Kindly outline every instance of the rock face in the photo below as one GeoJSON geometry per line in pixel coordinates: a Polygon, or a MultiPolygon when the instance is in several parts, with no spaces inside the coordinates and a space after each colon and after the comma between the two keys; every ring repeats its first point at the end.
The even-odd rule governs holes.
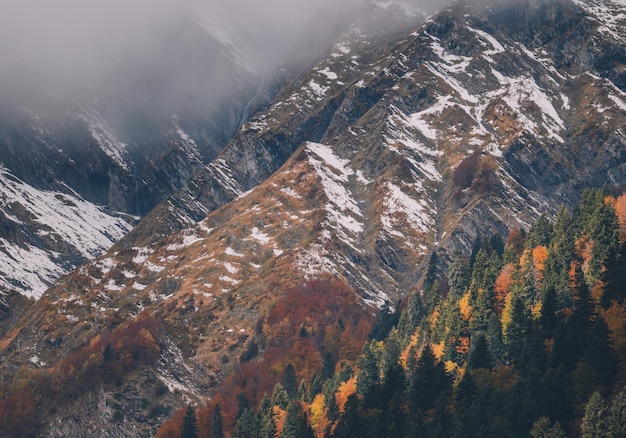
{"type": "MultiPolygon", "coordinates": [[[[400,37],[389,35],[365,36],[355,25],[308,71],[293,73],[267,108],[254,114],[217,158],[200,171],[188,185],[160,205],[108,253],[74,271],[51,287],[0,342],[1,369],[6,380],[36,352],[38,360],[51,366],[106,329],[147,311],[163,324],[159,332],[160,358],[157,366],[145,367],[173,390],[169,406],[199,398],[239,362],[263,351],[258,325],[273,298],[286,289],[318,277],[333,276],[352,285],[366,305],[377,306],[396,301],[420,284],[421,274],[432,250],[444,261],[456,251],[468,252],[476,239],[526,227],[541,214],[553,214],[561,204],[572,206],[586,187],[614,186],[621,189],[626,183],[626,149],[624,128],[626,120],[626,5],[607,1],[527,1],[481,8],[469,2],[458,2],[400,37]],[[70,330],[80,320],[81,332],[70,330]]],[[[70,419],[77,405],[69,403],[57,413],[61,426],[48,419],[43,428],[53,434],[72,426],[70,419]]],[[[123,427],[151,430],[137,420],[129,419],[123,427]]],[[[119,409],[132,411],[132,400],[122,400],[119,409]]]]}
{"type": "Polygon", "coordinates": [[[262,100],[259,88],[262,80],[241,61],[243,48],[235,46],[225,35],[199,22],[184,22],[165,34],[152,52],[137,54],[122,62],[115,74],[100,84],[101,90],[81,91],[79,87],[47,88],[51,80],[38,71],[40,88],[29,90],[0,90],[0,291],[17,291],[36,299],[61,274],[100,254],[130,230],[135,223],[166,197],[183,187],[205,164],[214,158],[238,128],[246,107],[255,106],[255,100],[262,100]],[[223,78],[219,92],[213,83],[216,77],[223,78]]]}

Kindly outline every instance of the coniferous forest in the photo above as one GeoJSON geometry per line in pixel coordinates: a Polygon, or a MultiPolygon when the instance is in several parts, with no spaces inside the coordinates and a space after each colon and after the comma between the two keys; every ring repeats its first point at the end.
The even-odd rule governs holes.
{"type": "MultiPolygon", "coordinates": [[[[563,437],[626,437],[626,197],[614,198],[605,191],[586,191],[573,212],[561,207],[552,222],[542,215],[528,230],[513,230],[505,241],[496,235],[477,241],[470,255],[457,253],[450,257],[433,251],[421,287],[399,304],[383,306],[361,350],[351,359],[334,360],[328,351],[318,369],[303,372],[291,363],[281,363],[275,385],[260,394],[260,386],[243,378],[203,406],[178,412],[160,431],[159,436],[241,437],[563,437]],[[226,413],[223,407],[237,405],[226,413]]],[[[308,336],[303,325],[299,338],[308,336]]]]}

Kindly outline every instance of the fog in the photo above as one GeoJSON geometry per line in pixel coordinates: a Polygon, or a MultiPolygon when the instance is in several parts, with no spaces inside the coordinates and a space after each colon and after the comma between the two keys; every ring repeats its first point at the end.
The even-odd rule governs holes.
{"type": "MultiPolygon", "coordinates": [[[[199,23],[231,32],[245,70],[247,86],[251,88],[298,47],[299,59],[306,59],[312,41],[320,41],[323,34],[350,15],[356,5],[372,0],[65,0],[1,0],[0,23],[0,107],[9,100],[20,106],[25,98],[31,99],[26,103],[46,101],[53,94],[53,100],[70,98],[83,102],[102,102],[121,119],[130,111],[141,111],[146,108],[162,117],[187,111],[201,112],[207,116],[241,86],[242,77],[215,48],[208,47],[197,30],[199,23]]],[[[431,12],[443,4],[432,0],[401,0],[413,7],[431,12]]]]}
{"type": "MultiPolygon", "coordinates": [[[[0,56],[14,68],[18,64],[27,65],[32,69],[72,81],[77,79],[101,75],[116,67],[121,57],[135,50],[149,50],[161,31],[181,20],[197,17],[223,25],[227,24],[246,38],[255,63],[263,59],[277,60],[301,34],[300,30],[320,11],[344,9],[355,0],[262,0],[53,0],[3,0],[0,16],[0,56]]],[[[0,77],[0,83],[11,79],[10,70],[0,77]]],[[[421,0],[427,9],[436,2],[421,0]]]]}
{"type": "Polygon", "coordinates": [[[0,57],[7,68],[0,75],[0,83],[17,82],[23,79],[24,70],[41,74],[49,79],[53,77],[71,82],[78,80],[84,82],[89,78],[97,80],[118,67],[121,59],[142,52],[154,50],[154,44],[161,44],[162,34],[185,20],[198,19],[228,27],[245,36],[255,62],[265,57],[259,51],[262,47],[269,59],[276,59],[285,48],[285,44],[316,12],[331,3],[327,0],[306,1],[268,0],[261,2],[250,0],[222,0],[216,1],[178,0],[3,0],[0,16],[0,57]]]}

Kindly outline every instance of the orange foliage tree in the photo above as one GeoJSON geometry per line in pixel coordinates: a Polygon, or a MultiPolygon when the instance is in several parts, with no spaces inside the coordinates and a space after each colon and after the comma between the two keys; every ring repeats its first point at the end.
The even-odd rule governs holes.
{"type": "MultiPolygon", "coordinates": [[[[330,353],[334,361],[354,361],[359,354],[371,330],[374,320],[371,309],[364,307],[355,290],[342,280],[328,277],[307,282],[298,287],[289,289],[280,294],[259,324],[261,334],[257,340],[262,346],[263,356],[241,364],[214,392],[214,397],[219,397],[224,421],[224,431],[231,431],[239,408],[237,398],[245,398],[252,407],[256,407],[265,393],[271,393],[274,386],[280,379],[287,364],[294,365],[297,380],[309,380],[322,369],[322,356],[330,353]]],[[[212,409],[214,402],[209,402],[207,406],[201,407],[197,414],[198,418],[208,417],[206,411],[212,409]]],[[[200,436],[206,433],[206,426],[199,422],[200,436]]],[[[276,419],[278,431],[280,424],[280,416],[276,419]]],[[[321,417],[320,424],[325,424],[321,417]]]]}

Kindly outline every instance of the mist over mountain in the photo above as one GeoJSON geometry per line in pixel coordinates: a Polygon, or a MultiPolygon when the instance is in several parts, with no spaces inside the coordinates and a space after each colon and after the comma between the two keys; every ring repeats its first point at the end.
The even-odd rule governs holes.
{"type": "MultiPolygon", "coordinates": [[[[346,19],[341,17],[365,1],[357,0],[341,2],[300,0],[295,2],[274,0],[261,3],[250,0],[240,0],[228,2],[191,0],[174,1],[166,0],[124,2],[120,0],[108,1],[82,2],[75,0],[60,0],[53,3],[41,0],[18,1],[8,0],[3,5],[3,13],[0,19],[0,55],[9,69],[0,78],[0,90],[29,89],[39,85],[36,81],[49,81],[53,86],[79,93],[90,92],[98,97],[99,92],[111,92],[104,87],[110,78],[134,73],[126,70],[128,60],[142,54],[161,50],[165,36],[194,21],[199,21],[217,28],[224,37],[230,32],[241,46],[243,60],[252,69],[271,69],[277,62],[284,61],[287,53],[304,42],[318,37],[315,27],[309,25],[316,16],[340,23],[346,19]]],[[[411,7],[432,10],[432,2],[411,2],[411,7]]],[[[219,89],[222,78],[216,77],[213,81],[215,90],[219,89]]],[[[317,21],[318,31],[324,31],[324,23],[317,21]]],[[[170,62],[175,64],[177,59],[171,58],[170,62]]],[[[149,76],[149,71],[142,71],[144,75],[149,76]]]]}
{"type": "Polygon", "coordinates": [[[38,2],[13,3],[0,31],[10,74],[0,80],[0,436],[178,436],[197,420],[202,434],[217,434],[218,426],[236,437],[279,435],[298,424],[317,436],[414,436],[420,428],[438,436],[526,436],[535,424],[578,433],[592,390],[613,398],[626,382],[623,284],[626,165],[626,6],[623,0],[458,1],[446,6],[424,1],[353,1],[334,4],[328,2],[138,3],[87,6],[65,1],[37,9],[38,2]],[[473,394],[489,394],[476,411],[473,394]]]}

